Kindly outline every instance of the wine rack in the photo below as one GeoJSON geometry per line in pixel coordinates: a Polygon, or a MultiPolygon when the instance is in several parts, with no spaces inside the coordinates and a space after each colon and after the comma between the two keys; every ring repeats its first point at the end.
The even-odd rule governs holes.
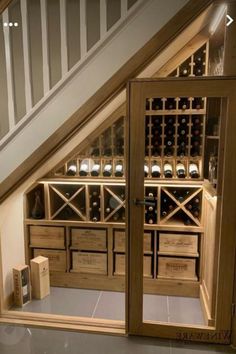
{"type": "Polygon", "coordinates": [[[194,53],[172,71],[169,76],[181,77],[198,76],[202,76],[207,75],[208,69],[208,43],[206,43],[194,53]]]}
{"type": "MultiPolygon", "coordinates": [[[[126,129],[126,119],[122,115],[117,121],[105,124],[103,130],[99,128],[97,136],[89,137],[85,144],[59,164],[26,194],[26,239],[28,250],[28,261],[35,255],[43,255],[49,258],[51,273],[51,284],[57,286],[67,286],[113,290],[124,290],[125,258],[125,228],[126,208],[125,185],[126,163],[125,159],[126,129]],[[36,197],[40,198],[41,212],[32,213],[36,197]]],[[[200,280],[202,235],[204,231],[203,224],[203,178],[208,178],[208,163],[210,154],[218,149],[219,131],[219,112],[213,99],[202,97],[161,97],[157,95],[146,99],[144,118],[145,129],[144,176],[144,197],[145,203],[143,215],[144,231],[143,240],[144,292],[157,293],[159,286],[161,295],[171,287],[174,296],[176,286],[176,294],[198,296],[199,289],[196,285],[200,280]],[[187,272],[176,273],[177,269],[187,269],[187,272]],[[181,280],[188,280],[184,287],[181,280]]],[[[208,46],[206,44],[190,56],[172,71],[170,76],[200,76],[207,74],[208,46]]]]}
{"type": "Polygon", "coordinates": [[[205,125],[206,99],[199,97],[192,98],[182,97],[168,98],[163,97],[159,98],[147,98],[146,103],[145,130],[145,178],[171,178],[178,179],[182,178],[187,179],[202,179],[202,163],[204,147],[205,125]],[[192,172],[193,166],[196,172],[194,175],[192,172]],[[182,174],[178,173],[182,169],[182,174]],[[158,173],[153,173],[158,170],[158,173]]]}

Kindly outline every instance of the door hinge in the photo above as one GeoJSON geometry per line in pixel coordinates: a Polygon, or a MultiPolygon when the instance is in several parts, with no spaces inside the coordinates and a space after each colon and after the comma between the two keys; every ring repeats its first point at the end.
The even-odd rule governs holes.
{"type": "Polygon", "coordinates": [[[232,303],[232,317],[235,317],[236,313],[236,304],[234,303],[232,303]]]}

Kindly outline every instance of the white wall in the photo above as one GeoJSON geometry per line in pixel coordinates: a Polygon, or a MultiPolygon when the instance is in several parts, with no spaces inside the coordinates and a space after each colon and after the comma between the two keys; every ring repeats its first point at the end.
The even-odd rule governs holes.
{"type": "Polygon", "coordinates": [[[131,57],[172,18],[180,8],[186,4],[189,0],[150,0],[146,0],[145,4],[132,20],[117,33],[113,39],[104,46],[103,49],[97,52],[95,57],[89,62],[76,74],[74,78],[67,83],[34,118],[0,153],[0,166],[4,166],[0,171],[0,183],[12,172],[57,129],[84,103],[131,57]]]}

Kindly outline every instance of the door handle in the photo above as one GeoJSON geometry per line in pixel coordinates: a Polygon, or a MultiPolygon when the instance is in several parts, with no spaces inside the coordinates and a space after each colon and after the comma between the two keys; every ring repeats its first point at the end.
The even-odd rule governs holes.
{"type": "Polygon", "coordinates": [[[143,200],[135,199],[134,198],[133,203],[138,206],[138,205],[153,206],[154,208],[155,204],[154,199],[153,197],[148,197],[143,200]]]}

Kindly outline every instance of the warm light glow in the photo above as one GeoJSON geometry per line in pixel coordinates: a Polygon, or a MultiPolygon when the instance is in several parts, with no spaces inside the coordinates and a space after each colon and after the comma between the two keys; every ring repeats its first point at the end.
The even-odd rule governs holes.
{"type": "Polygon", "coordinates": [[[212,36],[214,34],[222,19],[226,12],[227,7],[226,4],[222,4],[219,8],[215,15],[215,17],[214,17],[209,30],[212,36]]]}

